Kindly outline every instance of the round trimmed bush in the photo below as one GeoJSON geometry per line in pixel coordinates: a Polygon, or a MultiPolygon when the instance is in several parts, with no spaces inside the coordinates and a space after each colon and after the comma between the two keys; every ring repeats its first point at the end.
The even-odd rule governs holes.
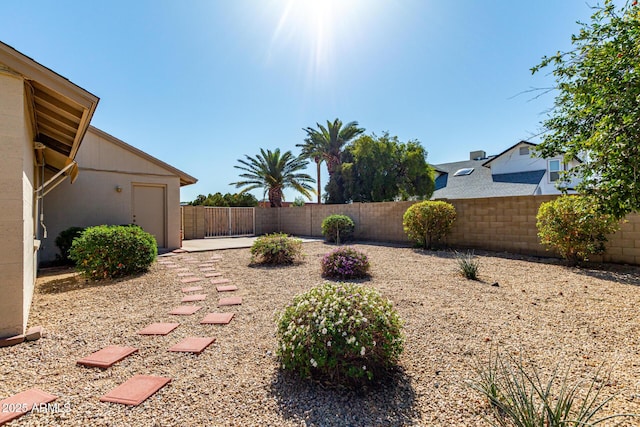
{"type": "Polygon", "coordinates": [[[146,271],[157,257],[157,244],[155,238],[138,226],[112,226],[103,225],[88,228],[74,241],[68,256],[76,263],[76,269],[86,276],[95,279],[100,279],[120,277],[146,271]]]}
{"type": "Polygon", "coordinates": [[[355,386],[364,384],[382,376],[395,366],[403,349],[402,323],[391,302],[380,295],[375,289],[357,284],[326,283],[297,296],[279,315],[277,332],[278,342],[277,352],[282,369],[296,372],[304,378],[310,378],[329,382],[335,385],[355,386]]]}
{"type": "Polygon", "coordinates": [[[619,227],[619,222],[612,217],[598,212],[597,204],[588,198],[581,196],[562,196],[550,201],[541,204],[536,217],[538,232],[542,244],[548,245],[556,249],[561,256],[567,260],[570,265],[576,265],[579,261],[587,260],[590,255],[603,253],[605,251],[606,235],[615,232],[619,227]]]}
{"type": "Polygon", "coordinates": [[[268,234],[258,237],[251,247],[252,263],[275,265],[287,264],[291,264],[302,258],[302,240],[293,238],[283,233],[274,233],[268,234]]]}
{"type": "Polygon", "coordinates": [[[427,248],[433,248],[437,245],[441,244],[444,238],[448,235],[452,228],[456,218],[456,212],[454,206],[449,203],[441,201],[425,201],[411,205],[403,215],[403,227],[409,239],[415,243],[418,247],[427,248]]]}
{"type": "Polygon", "coordinates": [[[325,255],[321,260],[322,272],[322,276],[340,279],[350,279],[363,278],[368,276],[368,272],[370,265],[367,255],[355,249],[346,247],[341,247],[325,255]]]}
{"type": "Polygon", "coordinates": [[[69,252],[72,246],[73,240],[81,235],[85,229],[84,227],[77,227],[73,226],[66,229],[61,232],[55,239],[55,243],[59,250],[60,254],[56,254],[56,258],[60,261],[64,263],[72,263],[69,257],[69,252]]]}
{"type": "Polygon", "coordinates": [[[321,225],[322,233],[328,242],[345,242],[351,239],[355,229],[355,225],[352,219],[345,215],[335,214],[324,218],[321,225]]]}

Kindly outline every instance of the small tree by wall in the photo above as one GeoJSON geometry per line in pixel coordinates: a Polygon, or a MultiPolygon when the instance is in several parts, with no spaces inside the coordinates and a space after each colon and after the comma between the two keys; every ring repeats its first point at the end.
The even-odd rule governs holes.
{"type": "Polygon", "coordinates": [[[410,240],[414,242],[417,246],[425,248],[432,248],[441,244],[443,240],[450,232],[456,219],[456,211],[452,204],[441,201],[426,201],[417,203],[408,208],[403,217],[403,226],[406,233],[410,240]]]}

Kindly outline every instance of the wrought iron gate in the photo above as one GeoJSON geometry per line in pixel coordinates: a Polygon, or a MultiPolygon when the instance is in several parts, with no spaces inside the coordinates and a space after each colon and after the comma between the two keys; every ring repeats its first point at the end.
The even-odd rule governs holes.
{"type": "Polygon", "coordinates": [[[205,207],[205,237],[251,236],[255,234],[255,208],[247,207],[205,207]]]}

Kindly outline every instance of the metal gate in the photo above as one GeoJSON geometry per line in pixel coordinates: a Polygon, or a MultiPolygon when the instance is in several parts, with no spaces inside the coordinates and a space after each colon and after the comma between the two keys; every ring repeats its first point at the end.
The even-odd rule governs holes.
{"type": "Polygon", "coordinates": [[[251,207],[205,207],[205,237],[251,236],[255,234],[255,209],[251,207]]]}

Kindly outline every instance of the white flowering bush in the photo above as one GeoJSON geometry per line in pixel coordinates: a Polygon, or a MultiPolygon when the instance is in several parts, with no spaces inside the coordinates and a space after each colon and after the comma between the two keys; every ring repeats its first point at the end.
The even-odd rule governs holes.
{"type": "Polygon", "coordinates": [[[278,347],[277,351],[282,369],[298,372],[302,377],[328,381],[336,385],[358,386],[379,377],[396,364],[403,349],[402,323],[391,302],[380,295],[375,289],[357,284],[337,283],[326,283],[297,296],[278,316],[278,347]]]}

